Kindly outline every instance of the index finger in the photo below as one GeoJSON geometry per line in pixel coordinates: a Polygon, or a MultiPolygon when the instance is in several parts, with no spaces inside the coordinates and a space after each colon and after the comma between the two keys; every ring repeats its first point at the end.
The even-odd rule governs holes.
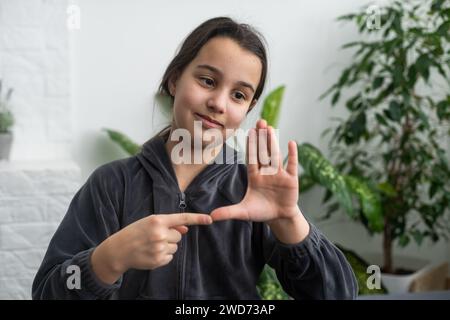
{"type": "Polygon", "coordinates": [[[175,226],[186,225],[207,225],[212,223],[212,219],[209,215],[205,214],[193,213],[176,213],[172,214],[168,214],[164,215],[164,220],[167,226],[171,227],[175,226]]]}
{"type": "Polygon", "coordinates": [[[289,141],[288,146],[288,161],[287,165],[286,170],[289,174],[296,176],[298,176],[297,169],[298,171],[298,162],[297,147],[297,143],[294,141],[289,141]]]}

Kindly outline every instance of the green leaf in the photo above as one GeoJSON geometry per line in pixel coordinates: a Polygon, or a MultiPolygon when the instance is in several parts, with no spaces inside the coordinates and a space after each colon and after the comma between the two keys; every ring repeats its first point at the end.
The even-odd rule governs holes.
{"type": "Polygon", "coordinates": [[[336,91],[332,98],[331,104],[332,104],[333,107],[338,101],[340,96],[340,91],[336,91]]]}
{"type": "Polygon", "coordinates": [[[392,23],[392,26],[395,31],[398,35],[402,35],[403,33],[402,25],[401,20],[402,17],[400,12],[396,12],[394,19],[392,23]]]}
{"type": "Polygon", "coordinates": [[[344,140],[346,144],[352,144],[358,142],[362,137],[366,135],[367,131],[366,130],[366,117],[365,112],[361,110],[361,111],[356,114],[352,114],[351,118],[348,121],[345,125],[341,134],[335,133],[338,135],[338,139],[344,140]]]}
{"type": "Polygon", "coordinates": [[[336,19],[339,21],[340,20],[351,20],[355,18],[356,17],[358,16],[355,14],[347,14],[345,15],[340,16],[336,19]]]}
{"type": "Polygon", "coordinates": [[[375,116],[378,122],[381,124],[386,126],[387,124],[387,123],[384,117],[381,115],[377,113],[376,112],[375,116]]]}
{"type": "Polygon", "coordinates": [[[345,72],[342,72],[341,77],[340,77],[338,82],[338,86],[341,87],[346,83],[351,70],[351,68],[348,68],[343,71],[345,72]]]}
{"type": "Polygon", "coordinates": [[[339,203],[334,203],[330,205],[327,210],[325,216],[325,218],[330,218],[332,214],[332,213],[336,212],[339,208],[339,203]]]}
{"type": "Polygon", "coordinates": [[[410,241],[410,240],[409,236],[405,234],[401,234],[399,238],[398,237],[398,242],[400,247],[404,247],[407,246],[410,241]]]}
{"type": "Polygon", "coordinates": [[[299,187],[300,193],[306,192],[307,191],[312,188],[315,184],[315,182],[312,178],[305,174],[303,174],[299,176],[299,187]]]}
{"type": "Polygon", "coordinates": [[[443,22],[438,28],[436,31],[436,32],[439,36],[444,37],[448,36],[448,35],[450,31],[450,20],[443,22]]]}
{"type": "Polygon", "coordinates": [[[437,11],[441,10],[442,4],[443,4],[445,0],[433,0],[431,8],[432,11],[437,11]]]}
{"type": "Polygon", "coordinates": [[[15,118],[9,107],[9,101],[11,97],[14,90],[11,88],[8,89],[5,97],[4,100],[1,93],[3,89],[2,80],[1,78],[0,81],[0,133],[6,133],[10,132],[10,128],[14,125],[15,121],[15,118]]]}
{"type": "Polygon", "coordinates": [[[416,68],[425,81],[427,82],[429,78],[429,68],[431,64],[429,57],[425,54],[422,54],[417,60],[415,64],[416,68]]]}
{"type": "Polygon", "coordinates": [[[338,82],[338,86],[340,87],[344,85],[348,79],[351,69],[352,68],[348,68],[346,69],[345,69],[341,75],[339,80],[338,82]]]}
{"type": "Polygon", "coordinates": [[[332,193],[330,190],[326,189],[326,191],[323,200],[322,198],[322,203],[324,203],[328,202],[331,198],[333,194],[332,193]]]}
{"type": "Polygon", "coordinates": [[[372,87],[375,90],[379,88],[383,84],[384,80],[384,78],[382,77],[376,77],[373,82],[372,87]]]}
{"type": "Polygon", "coordinates": [[[278,123],[279,114],[281,109],[281,103],[285,88],[285,86],[280,86],[272,91],[265,99],[263,104],[263,108],[261,114],[261,118],[266,120],[267,124],[275,128],[277,127],[278,123]]]}
{"type": "Polygon", "coordinates": [[[364,43],[359,41],[354,41],[356,42],[350,42],[343,45],[342,46],[341,48],[344,49],[352,47],[359,45],[364,46],[364,43]]]}
{"type": "Polygon", "coordinates": [[[392,100],[389,105],[389,107],[388,111],[390,119],[397,122],[400,121],[400,120],[402,116],[402,111],[401,106],[397,101],[393,100],[392,100]]]}
{"type": "Polygon", "coordinates": [[[397,196],[397,193],[393,186],[388,182],[385,182],[378,184],[377,187],[378,190],[383,193],[387,196],[391,198],[393,198],[397,196]]]}
{"type": "Polygon", "coordinates": [[[432,199],[434,195],[435,195],[438,190],[440,186],[440,185],[435,183],[431,183],[431,185],[429,189],[429,198],[432,199]]]}
{"type": "Polygon", "coordinates": [[[337,84],[332,85],[330,88],[329,88],[322,94],[319,96],[319,100],[322,100],[323,99],[336,89],[338,87],[337,84]]]}
{"type": "Polygon", "coordinates": [[[274,270],[269,265],[265,265],[258,281],[257,285],[257,289],[259,294],[263,300],[288,300],[289,296],[283,289],[279,282],[274,270]]]}
{"type": "Polygon", "coordinates": [[[5,97],[5,103],[8,103],[10,101],[12,94],[14,91],[14,89],[13,88],[9,88],[5,97]]]}
{"type": "Polygon", "coordinates": [[[393,76],[394,83],[396,86],[400,86],[402,85],[404,80],[403,76],[404,70],[402,66],[398,64],[397,63],[394,67],[394,71],[393,76]]]}
{"type": "Polygon", "coordinates": [[[424,113],[422,109],[419,108],[415,110],[418,116],[421,121],[423,126],[426,128],[430,128],[429,120],[427,115],[424,113]]]}
{"type": "Polygon", "coordinates": [[[118,131],[113,130],[109,129],[105,128],[107,129],[103,129],[103,131],[106,131],[111,140],[112,140],[116,143],[125,151],[130,155],[134,155],[141,151],[141,146],[135,143],[129,138],[124,134],[118,131]]]}
{"type": "Polygon", "coordinates": [[[363,213],[368,222],[368,225],[371,230],[375,232],[382,232],[384,225],[381,202],[379,195],[369,187],[369,185],[359,178],[355,176],[347,175],[344,177],[346,182],[349,187],[350,191],[357,196],[360,202],[363,213]]]}
{"type": "Polygon", "coordinates": [[[8,110],[6,111],[0,112],[0,133],[5,133],[9,132],[9,130],[13,125],[15,121],[14,118],[13,114],[8,110]]]}
{"type": "Polygon", "coordinates": [[[419,230],[415,230],[415,229],[410,232],[417,245],[421,246],[420,245],[422,244],[424,236],[419,230]]]}
{"type": "Polygon", "coordinates": [[[450,112],[449,108],[450,104],[449,101],[445,100],[442,100],[436,105],[436,109],[437,113],[439,119],[442,120],[449,118],[450,118],[450,112]]]}
{"type": "Polygon", "coordinates": [[[362,95],[358,94],[356,95],[348,100],[347,99],[346,105],[347,109],[351,111],[353,111],[358,110],[361,106],[362,108],[361,96],[362,95]]]}
{"type": "Polygon", "coordinates": [[[367,271],[370,264],[367,262],[360,256],[355,252],[344,247],[336,243],[336,247],[344,254],[347,260],[351,266],[356,277],[358,284],[359,291],[358,294],[361,295],[382,294],[386,294],[387,290],[382,282],[380,289],[374,288],[369,288],[367,285],[367,281],[371,274],[368,274],[367,271]]]}
{"type": "Polygon", "coordinates": [[[328,160],[324,158],[319,150],[313,146],[307,143],[304,143],[298,146],[298,156],[299,162],[305,170],[305,173],[315,181],[329,190],[335,195],[338,201],[344,208],[351,217],[355,218],[356,216],[352,203],[350,192],[344,179],[328,160]]]}
{"type": "Polygon", "coordinates": [[[376,106],[379,104],[394,91],[396,87],[394,84],[395,83],[390,83],[387,87],[380,92],[374,99],[371,99],[371,104],[372,106],[376,106]]]}
{"type": "Polygon", "coordinates": [[[409,87],[413,87],[415,84],[417,80],[417,70],[414,64],[413,65],[412,64],[408,70],[408,77],[407,82],[409,87]]]}

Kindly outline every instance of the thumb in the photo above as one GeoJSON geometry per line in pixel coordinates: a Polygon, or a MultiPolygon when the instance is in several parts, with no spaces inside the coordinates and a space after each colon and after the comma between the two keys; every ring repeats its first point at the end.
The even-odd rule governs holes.
{"type": "Polygon", "coordinates": [[[229,219],[248,220],[249,220],[249,217],[248,212],[245,207],[240,204],[236,204],[234,205],[218,208],[212,211],[210,215],[213,221],[225,220],[229,219]]]}
{"type": "Polygon", "coordinates": [[[182,234],[186,234],[188,231],[188,227],[183,225],[179,226],[177,226],[171,227],[176,230],[182,234]]]}

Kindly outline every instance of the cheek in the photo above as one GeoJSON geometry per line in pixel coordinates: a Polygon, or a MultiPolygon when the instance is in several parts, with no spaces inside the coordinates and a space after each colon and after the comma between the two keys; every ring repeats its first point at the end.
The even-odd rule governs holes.
{"type": "Polygon", "coordinates": [[[179,101],[178,105],[183,108],[187,109],[191,109],[196,106],[200,104],[206,98],[204,97],[205,93],[194,83],[189,83],[181,87],[179,91],[177,89],[176,97],[179,101]]]}
{"type": "Polygon", "coordinates": [[[194,111],[201,100],[201,96],[197,90],[191,86],[184,86],[183,88],[179,87],[176,92],[174,104],[174,108],[173,110],[175,119],[178,125],[184,127],[188,125],[190,121],[187,117],[194,111]],[[188,123],[184,123],[187,121],[188,123]]]}
{"type": "Polygon", "coordinates": [[[230,110],[229,108],[227,119],[226,132],[224,138],[224,139],[228,139],[229,138],[237,133],[236,131],[240,128],[241,124],[245,119],[246,115],[246,111],[241,111],[242,106],[233,106],[233,107],[238,109],[236,109],[230,110]]]}
{"type": "Polygon", "coordinates": [[[228,111],[227,123],[227,127],[230,128],[236,129],[240,127],[241,123],[245,120],[246,114],[246,109],[242,106],[231,106],[229,110],[228,111]]]}

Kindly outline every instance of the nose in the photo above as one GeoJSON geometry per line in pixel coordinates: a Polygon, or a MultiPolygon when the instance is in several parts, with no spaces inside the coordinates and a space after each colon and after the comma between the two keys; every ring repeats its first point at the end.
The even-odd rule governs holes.
{"type": "Polygon", "coordinates": [[[219,113],[221,114],[226,112],[228,99],[227,94],[225,90],[219,90],[215,92],[209,97],[209,98],[207,102],[207,106],[210,111],[212,112],[219,113]]]}

